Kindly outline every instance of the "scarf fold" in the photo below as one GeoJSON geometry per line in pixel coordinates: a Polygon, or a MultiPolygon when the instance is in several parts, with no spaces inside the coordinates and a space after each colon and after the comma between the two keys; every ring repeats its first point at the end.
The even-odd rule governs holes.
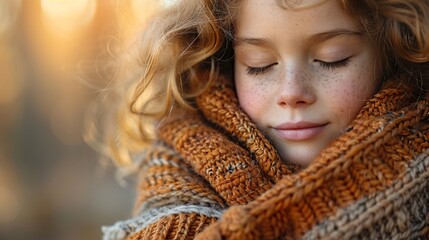
{"type": "MultiPolygon", "coordinates": [[[[215,85],[204,94],[197,98],[197,104],[201,114],[179,116],[160,128],[160,137],[180,154],[188,165],[208,182],[230,207],[219,222],[211,226],[199,235],[199,239],[297,239],[345,209],[367,199],[378,202],[377,194],[390,194],[389,189],[393,186],[403,186],[405,180],[409,182],[411,167],[419,156],[426,163],[428,153],[424,151],[429,148],[428,133],[429,108],[426,100],[412,103],[405,91],[395,87],[385,88],[367,102],[347,131],[322,152],[309,167],[300,171],[298,167],[281,161],[273,146],[241,110],[233,89],[222,81],[218,81],[222,84],[215,85]]],[[[418,198],[427,200],[429,185],[425,183],[419,186],[424,190],[414,195],[418,198]]],[[[418,233],[427,236],[429,221],[427,217],[420,223],[426,226],[418,233]]],[[[427,180],[428,166],[423,164],[420,168],[425,170],[421,178],[427,180]]],[[[370,216],[364,219],[366,223],[376,223],[370,216]]],[[[396,207],[394,200],[389,207],[396,207]]],[[[426,208],[425,216],[429,216],[426,208]]]]}

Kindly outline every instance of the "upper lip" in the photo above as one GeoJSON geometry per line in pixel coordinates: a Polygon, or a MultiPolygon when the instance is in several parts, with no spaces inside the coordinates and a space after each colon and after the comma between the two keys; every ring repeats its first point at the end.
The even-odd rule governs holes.
{"type": "Polygon", "coordinates": [[[303,121],[299,121],[301,122],[288,122],[280,124],[281,125],[274,126],[274,129],[283,130],[296,130],[310,128],[320,127],[325,125],[328,123],[318,123],[303,121]]]}

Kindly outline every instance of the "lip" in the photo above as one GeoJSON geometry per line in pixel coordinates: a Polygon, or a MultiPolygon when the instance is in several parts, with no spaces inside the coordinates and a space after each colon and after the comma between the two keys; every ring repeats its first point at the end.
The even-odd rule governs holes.
{"type": "Polygon", "coordinates": [[[320,134],[328,123],[317,123],[301,121],[294,123],[290,122],[284,123],[274,127],[273,128],[280,137],[287,140],[292,140],[296,141],[301,140],[307,140],[315,137],[320,134]]]}

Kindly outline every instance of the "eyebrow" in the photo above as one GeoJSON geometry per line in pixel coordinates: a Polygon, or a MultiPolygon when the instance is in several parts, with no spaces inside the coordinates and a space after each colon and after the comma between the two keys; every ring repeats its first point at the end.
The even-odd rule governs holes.
{"type": "Polygon", "coordinates": [[[310,37],[310,41],[321,42],[325,41],[338,36],[361,36],[364,34],[360,31],[352,30],[349,29],[339,28],[337,29],[335,29],[324,32],[319,33],[315,34],[310,37]]]}
{"type": "MultiPolygon", "coordinates": [[[[333,29],[325,32],[317,33],[311,36],[309,39],[310,42],[323,42],[335,37],[340,36],[361,36],[364,34],[360,31],[358,31],[342,28],[336,28],[338,29],[333,29]]],[[[234,42],[234,48],[243,44],[248,44],[257,46],[266,47],[272,45],[272,41],[270,39],[266,38],[255,38],[237,37],[234,42]]]]}
{"type": "Polygon", "coordinates": [[[270,39],[266,38],[236,38],[233,44],[235,48],[236,47],[239,46],[243,44],[247,44],[264,47],[271,45],[272,45],[272,41],[270,39]]]}

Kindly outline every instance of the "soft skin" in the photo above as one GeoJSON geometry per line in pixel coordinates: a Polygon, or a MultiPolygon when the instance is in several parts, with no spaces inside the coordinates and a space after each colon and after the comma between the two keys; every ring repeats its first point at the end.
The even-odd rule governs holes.
{"type": "Polygon", "coordinates": [[[285,9],[280,7],[276,0],[244,0],[237,17],[235,50],[235,82],[240,105],[258,127],[273,143],[283,160],[305,167],[309,165],[321,151],[325,148],[336,138],[343,133],[367,100],[373,96],[377,90],[379,83],[376,51],[358,23],[343,11],[336,0],[328,0],[308,8],[298,9],[285,9]]]}

